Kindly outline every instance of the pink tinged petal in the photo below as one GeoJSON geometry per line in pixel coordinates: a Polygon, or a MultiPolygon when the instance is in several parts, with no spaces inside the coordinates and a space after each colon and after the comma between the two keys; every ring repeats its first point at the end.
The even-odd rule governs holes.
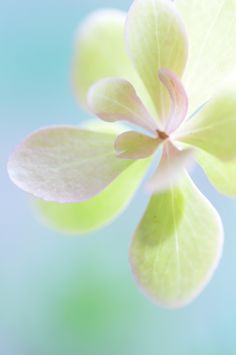
{"type": "Polygon", "coordinates": [[[143,134],[132,131],[129,132],[125,132],[119,135],[115,142],[115,149],[118,157],[124,159],[143,159],[148,157],[152,155],[156,150],[163,140],[156,138],[154,139],[143,134]]]}
{"type": "Polygon", "coordinates": [[[172,71],[168,69],[159,69],[159,77],[162,83],[168,91],[171,99],[171,104],[170,113],[166,120],[165,127],[166,132],[170,133],[179,127],[184,120],[188,111],[188,98],[185,90],[180,80],[176,74],[172,71]]]}
{"type": "Polygon", "coordinates": [[[159,165],[156,171],[147,184],[147,188],[150,193],[156,193],[167,189],[171,186],[177,184],[178,180],[183,174],[185,169],[189,167],[193,160],[193,151],[190,149],[180,150],[174,146],[171,142],[168,142],[164,145],[162,157],[159,165]]]}
{"type": "Polygon", "coordinates": [[[106,78],[95,83],[90,90],[88,96],[88,105],[92,112],[93,112],[104,121],[112,122],[119,121],[125,121],[143,128],[152,133],[156,133],[157,128],[158,128],[156,123],[149,114],[141,101],[132,85],[126,80],[118,78],[106,78]]]}
{"type": "Polygon", "coordinates": [[[11,156],[8,163],[8,173],[13,182],[19,187],[25,191],[45,200],[59,202],[63,203],[84,201],[98,194],[128,167],[133,162],[119,159],[115,156],[114,143],[116,135],[112,134],[90,131],[71,126],[64,127],[52,127],[40,130],[32,134],[22,142],[11,156]]]}
{"type": "Polygon", "coordinates": [[[160,80],[158,79],[157,74],[161,68],[167,68],[173,71],[180,77],[183,73],[187,59],[188,47],[188,43],[184,25],[180,17],[175,8],[175,4],[168,0],[135,0],[129,11],[126,24],[126,41],[128,52],[133,63],[145,86],[154,105],[160,122],[164,125],[165,119],[168,113],[170,104],[169,94],[163,86],[160,80]]]}

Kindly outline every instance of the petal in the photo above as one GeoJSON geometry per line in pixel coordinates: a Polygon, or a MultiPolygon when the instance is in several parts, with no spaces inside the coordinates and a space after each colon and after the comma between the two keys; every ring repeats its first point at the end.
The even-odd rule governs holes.
{"type": "Polygon", "coordinates": [[[47,202],[43,200],[35,200],[36,211],[45,223],[54,228],[67,233],[80,234],[91,232],[109,223],[121,213],[127,206],[134,195],[141,182],[150,163],[149,159],[145,160],[141,160],[136,162],[129,167],[121,174],[107,187],[99,194],[90,200],[79,203],[69,204],[61,204],[53,202],[47,202]]]}
{"type": "Polygon", "coordinates": [[[124,159],[143,159],[148,157],[154,153],[160,144],[161,144],[162,140],[158,138],[152,138],[137,132],[132,131],[128,132],[125,132],[118,136],[115,142],[115,149],[118,157],[124,159]]]}
{"type": "Polygon", "coordinates": [[[120,75],[130,68],[128,57],[125,51],[123,35],[126,14],[120,11],[112,10],[103,10],[92,13],[80,26],[77,32],[75,40],[75,49],[73,65],[73,78],[76,94],[80,100],[81,104],[86,105],[87,92],[91,85],[98,80],[104,77],[112,75],[120,75]]]}
{"type": "Polygon", "coordinates": [[[184,77],[184,83],[190,99],[190,108],[192,112],[210,98],[211,98],[226,77],[236,70],[236,28],[235,24],[236,12],[236,0],[212,0],[208,1],[204,0],[193,1],[185,0],[175,0],[177,8],[181,14],[186,25],[190,45],[188,62],[184,77]]]}
{"type": "Polygon", "coordinates": [[[236,146],[235,142],[236,132],[236,81],[233,86],[229,86],[222,91],[206,104],[195,116],[195,117],[185,122],[181,128],[173,136],[180,141],[193,145],[200,148],[222,160],[229,160],[236,157],[236,146]]]}
{"type": "Polygon", "coordinates": [[[171,186],[176,184],[186,168],[189,166],[193,159],[193,151],[190,149],[180,150],[174,146],[171,142],[167,142],[164,146],[162,157],[159,165],[156,171],[147,184],[147,188],[150,193],[156,193],[167,189],[171,186]]]}
{"type": "Polygon", "coordinates": [[[177,129],[184,120],[186,116],[188,109],[188,100],[187,95],[183,86],[179,78],[175,74],[175,73],[168,69],[161,69],[159,72],[159,77],[162,83],[167,89],[169,93],[171,100],[171,106],[170,113],[166,121],[165,126],[165,132],[171,133],[177,129]]]}
{"type": "Polygon", "coordinates": [[[131,262],[133,270],[138,281],[147,294],[164,306],[170,308],[183,306],[192,301],[202,290],[209,281],[219,261],[222,252],[223,242],[223,231],[220,219],[216,211],[206,198],[202,195],[193,183],[190,178],[186,176],[179,187],[173,188],[152,198],[145,214],[135,234],[131,247],[131,262]]]}
{"type": "Polygon", "coordinates": [[[105,121],[112,122],[124,120],[143,128],[155,134],[158,127],[156,123],[148,113],[139,97],[138,97],[134,88],[129,82],[123,79],[115,78],[106,78],[94,84],[90,90],[88,96],[88,105],[92,112],[105,121]]]}
{"type": "Polygon", "coordinates": [[[228,196],[236,196],[236,159],[230,161],[224,162],[200,150],[197,155],[197,159],[199,163],[205,172],[208,177],[210,181],[219,192],[228,196]]]}
{"type": "Polygon", "coordinates": [[[124,33],[124,29],[126,13],[118,10],[106,9],[92,13],[79,27],[75,39],[75,46],[73,59],[72,78],[76,96],[84,108],[88,109],[87,104],[87,94],[90,87],[97,81],[103,78],[114,76],[123,77],[130,80],[145,99],[147,95],[144,91],[143,85],[134,70],[129,59],[125,48],[124,33]]]}
{"type": "Polygon", "coordinates": [[[175,5],[170,0],[135,0],[128,14],[126,26],[126,41],[129,54],[155,106],[161,120],[165,119],[169,111],[169,95],[166,89],[161,83],[158,77],[158,73],[161,68],[167,68],[175,72],[178,76],[182,75],[187,58],[187,40],[183,24],[178,14],[175,9],[175,5]]]}
{"type": "Polygon", "coordinates": [[[99,193],[130,165],[133,161],[126,161],[115,157],[114,142],[116,135],[112,134],[90,131],[71,126],[63,127],[52,127],[40,130],[32,134],[21,143],[9,159],[8,170],[10,177],[15,184],[22,189],[38,197],[49,201],[62,202],[80,202],[88,199],[99,193]]]}

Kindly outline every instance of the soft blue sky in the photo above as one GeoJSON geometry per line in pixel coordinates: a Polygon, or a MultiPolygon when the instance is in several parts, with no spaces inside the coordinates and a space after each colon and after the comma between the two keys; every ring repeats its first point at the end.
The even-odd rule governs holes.
{"type": "Polygon", "coordinates": [[[223,219],[226,235],[224,255],[218,271],[213,280],[201,296],[191,305],[185,309],[177,311],[162,310],[148,301],[135,286],[128,263],[128,245],[134,229],[143,211],[146,199],[142,192],[138,195],[125,215],[103,230],[86,237],[71,238],[50,230],[41,224],[33,214],[27,196],[10,183],[6,174],[6,163],[9,153],[24,136],[38,127],[59,123],[75,123],[87,116],[77,107],[71,92],[70,81],[70,66],[74,31],[81,19],[92,10],[102,7],[128,8],[130,2],[114,0],[87,1],[71,0],[50,1],[9,0],[0,3],[0,132],[1,138],[0,171],[0,285],[0,354],[7,355],[119,355],[184,355],[235,354],[236,287],[234,280],[236,240],[235,233],[236,201],[219,196],[209,185],[200,170],[195,173],[197,183],[217,208],[223,219]]]}

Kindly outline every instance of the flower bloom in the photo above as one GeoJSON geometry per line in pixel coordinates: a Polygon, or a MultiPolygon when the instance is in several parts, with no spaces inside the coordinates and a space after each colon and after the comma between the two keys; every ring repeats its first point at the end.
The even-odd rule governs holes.
{"type": "Polygon", "coordinates": [[[199,162],[215,187],[225,195],[236,195],[236,81],[230,79],[236,67],[236,0],[230,0],[175,0],[135,0],[127,15],[117,10],[104,10],[92,14],[81,27],[76,38],[76,48],[73,74],[76,94],[82,105],[101,119],[100,124],[89,126],[64,126],[44,128],[32,134],[22,142],[11,156],[8,165],[9,177],[22,189],[39,198],[38,205],[45,218],[59,228],[82,233],[101,227],[119,214],[131,199],[142,181],[156,151],[162,149],[160,162],[153,175],[145,184],[152,196],[131,243],[130,260],[136,278],[147,294],[166,307],[176,307],[183,306],[197,296],[209,280],[219,261],[223,243],[223,229],[219,216],[211,204],[200,192],[191,179],[185,167],[194,159],[199,162]],[[124,121],[130,128],[125,129],[116,124],[110,126],[101,121],[112,122],[124,121]]]}

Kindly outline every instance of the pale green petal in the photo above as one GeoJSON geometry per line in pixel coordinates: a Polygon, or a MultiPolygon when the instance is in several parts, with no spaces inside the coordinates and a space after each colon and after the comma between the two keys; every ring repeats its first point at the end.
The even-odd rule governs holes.
{"type": "Polygon", "coordinates": [[[117,78],[105,78],[95,83],[88,92],[88,104],[91,111],[103,120],[108,122],[125,121],[145,129],[150,132],[155,134],[158,128],[155,120],[150,116],[131,83],[125,79],[117,78]]]}
{"type": "Polygon", "coordinates": [[[104,77],[123,74],[131,67],[124,47],[124,40],[123,36],[126,14],[117,10],[102,10],[91,14],[79,27],[75,39],[75,49],[73,65],[73,80],[76,93],[81,103],[86,106],[87,94],[88,90],[93,83],[104,77]]]}
{"type": "Polygon", "coordinates": [[[186,121],[178,131],[172,136],[182,142],[190,144],[202,149],[207,152],[222,160],[229,160],[236,157],[236,139],[235,141],[236,133],[236,81],[226,87],[208,102],[193,118],[186,121]]]}
{"type": "Polygon", "coordinates": [[[183,73],[187,57],[187,40],[184,26],[172,2],[167,0],[135,0],[128,14],[126,29],[126,41],[129,54],[155,105],[159,117],[163,120],[167,117],[170,107],[170,100],[168,92],[161,83],[158,77],[158,73],[161,68],[166,68],[171,70],[179,76],[183,73]]]}
{"type": "Polygon", "coordinates": [[[221,85],[223,80],[234,71],[236,70],[236,28],[235,24],[236,14],[236,0],[176,0],[176,5],[181,14],[186,25],[189,41],[189,57],[187,67],[184,76],[184,81],[185,87],[189,95],[191,112],[192,112],[203,103],[210,98],[221,85]]]}
{"type": "Polygon", "coordinates": [[[223,231],[220,219],[216,211],[206,198],[202,195],[187,175],[183,180],[180,186],[167,191],[153,197],[141,222],[135,234],[131,247],[131,262],[134,273],[138,281],[146,293],[165,307],[180,307],[192,301],[202,290],[209,281],[219,261],[221,255],[223,243],[223,231]]]}
{"type": "Polygon", "coordinates": [[[199,163],[205,172],[208,177],[210,181],[218,191],[228,196],[236,196],[236,159],[231,160],[233,161],[225,162],[221,161],[206,153],[200,150],[196,156],[199,163]]]}
{"type": "Polygon", "coordinates": [[[104,133],[106,133],[118,135],[126,131],[127,131],[128,127],[124,124],[120,122],[115,122],[111,124],[111,123],[99,120],[98,118],[92,118],[81,122],[78,126],[87,130],[104,133]]]}
{"type": "Polygon", "coordinates": [[[126,159],[143,159],[148,157],[154,154],[154,153],[163,141],[159,138],[153,138],[138,132],[133,131],[125,132],[118,136],[115,142],[115,147],[116,153],[119,158],[126,159]]]}
{"type": "Polygon", "coordinates": [[[36,197],[49,201],[64,203],[72,203],[85,201],[93,197],[99,193],[121,174],[125,169],[129,167],[133,162],[116,158],[114,143],[116,138],[116,134],[98,132],[86,130],[75,126],[56,126],[39,130],[33,133],[24,140],[11,155],[8,164],[8,172],[10,177],[15,184],[23,190],[32,194],[36,197]]]}
{"type": "Polygon", "coordinates": [[[122,77],[131,81],[140,92],[145,96],[142,83],[136,74],[125,49],[124,32],[126,13],[118,10],[107,9],[94,12],[80,25],[76,34],[73,62],[72,78],[76,95],[83,107],[87,108],[87,94],[90,87],[97,81],[103,78],[113,76],[122,77]]]}
{"type": "Polygon", "coordinates": [[[150,179],[147,184],[147,188],[150,193],[155,193],[166,190],[171,186],[175,186],[183,174],[183,173],[190,165],[193,161],[193,151],[190,149],[179,150],[176,146],[169,141],[164,144],[162,156],[159,164],[156,170],[153,175],[150,179]]]}
{"type": "Polygon", "coordinates": [[[125,209],[134,195],[141,182],[150,163],[149,159],[136,162],[127,169],[111,184],[102,192],[95,197],[87,201],[77,204],[59,204],[51,202],[47,202],[42,200],[35,200],[36,211],[44,222],[50,226],[66,233],[79,234],[87,233],[102,227],[113,220],[115,218],[125,209]]]}

